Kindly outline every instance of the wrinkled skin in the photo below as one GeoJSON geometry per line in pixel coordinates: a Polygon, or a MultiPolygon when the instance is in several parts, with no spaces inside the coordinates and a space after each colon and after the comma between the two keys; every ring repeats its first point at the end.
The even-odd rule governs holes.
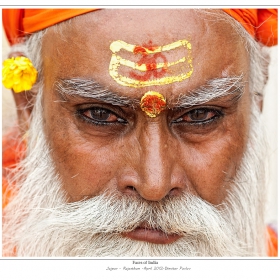
{"type": "MultiPolygon", "coordinates": [[[[244,74],[244,81],[248,81],[249,61],[248,55],[240,39],[231,26],[223,22],[207,23],[201,14],[182,9],[178,10],[102,10],[77,17],[71,24],[65,24],[58,33],[53,27],[46,33],[43,42],[44,99],[44,113],[45,133],[50,144],[52,156],[70,202],[100,194],[106,190],[133,196],[140,196],[146,200],[159,201],[168,195],[179,196],[184,192],[188,191],[215,205],[223,202],[243,155],[246,145],[249,128],[250,96],[247,82],[243,95],[236,103],[225,97],[193,108],[173,110],[175,100],[181,94],[186,94],[205,84],[210,79],[244,74]],[[141,46],[151,40],[155,44],[161,46],[183,39],[190,41],[192,45],[193,73],[189,79],[166,85],[137,88],[123,86],[115,82],[109,74],[109,65],[112,53],[109,48],[112,41],[122,40],[128,43],[141,46]],[[150,118],[140,108],[139,103],[132,107],[120,107],[94,100],[70,97],[65,103],[55,88],[54,83],[60,79],[78,78],[92,79],[118,95],[140,100],[144,93],[151,89],[157,91],[167,98],[168,107],[155,118],[150,118]],[[223,113],[219,115],[212,110],[202,114],[205,118],[204,125],[195,125],[190,123],[196,116],[192,110],[206,107],[211,108],[223,113]],[[96,113],[96,107],[107,109],[100,120],[110,124],[100,125],[90,123],[92,112],[96,113]],[[183,122],[175,123],[179,118],[183,118],[183,122]]],[[[181,48],[165,55],[168,61],[184,55],[181,48]]],[[[128,54],[126,58],[133,61],[133,54],[128,54]]],[[[123,73],[127,74],[129,70],[124,68],[123,73]]]]}

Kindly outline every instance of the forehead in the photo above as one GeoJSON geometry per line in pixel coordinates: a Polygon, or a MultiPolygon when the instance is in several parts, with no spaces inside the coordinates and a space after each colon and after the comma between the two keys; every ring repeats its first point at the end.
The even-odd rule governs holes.
{"type": "MultiPolygon", "coordinates": [[[[248,56],[241,39],[232,26],[227,22],[198,11],[182,9],[178,10],[145,10],[140,9],[136,10],[102,10],[77,17],[68,22],[63,23],[59,28],[50,28],[43,39],[43,62],[45,77],[45,85],[52,87],[56,79],[83,78],[93,79],[105,87],[117,92],[134,96],[141,95],[149,90],[154,90],[162,92],[166,95],[170,92],[178,94],[195,88],[214,78],[245,74],[245,79],[248,71],[248,56]],[[163,83],[159,85],[150,85],[137,88],[121,84],[113,78],[109,70],[113,52],[110,44],[121,41],[126,45],[137,47],[163,47],[181,41],[190,43],[191,48],[188,50],[182,45],[170,51],[163,53],[156,62],[171,63],[185,57],[191,64],[191,74],[185,79],[170,83],[163,83]]],[[[122,47],[116,54],[128,61],[141,64],[141,53],[126,52],[122,47]]],[[[132,68],[119,66],[116,70],[124,76],[129,76],[132,68]]],[[[171,76],[177,76],[184,72],[183,66],[174,67],[171,76]]]]}

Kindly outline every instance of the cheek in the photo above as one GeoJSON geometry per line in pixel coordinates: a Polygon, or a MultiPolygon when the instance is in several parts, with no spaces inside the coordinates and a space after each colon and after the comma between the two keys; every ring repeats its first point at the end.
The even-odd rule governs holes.
{"type": "Polygon", "coordinates": [[[212,137],[213,138],[198,145],[189,147],[185,153],[183,153],[185,168],[187,171],[189,183],[198,195],[209,202],[216,205],[221,203],[225,199],[227,192],[231,189],[231,185],[241,161],[246,148],[248,125],[242,120],[239,124],[212,137]]]}
{"type": "Polygon", "coordinates": [[[72,200],[79,200],[86,196],[96,195],[103,191],[105,187],[115,185],[114,178],[114,168],[117,164],[114,159],[115,159],[114,155],[105,148],[101,149],[87,143],[83,143],[80,141],[71,140],[71,145],[65,145],[65,149],[59,145],[53,144],[58,147],[54,153],[53,151],[53,157],[56,163],[57,169],[62,178],[64,187],[72,200]]]}
{"type": "Polygon", "coordinates": [[[92,196],[104,191],[104,187],[112,186],[116,185],[114,177],[116,170],[119,166],[121,157],[114,153],[120,149],[112,150],[112,146],[103,144],[102,141],[95,142],[88,139],[83,138],[73,122],[70,119],[63,115],[58,118],[55,112],[55,105],[52,107],[46,105],[45,114],[45,131],[48,142],[50,146],[51,154],[55,167],[62,181],[64,189],[69,196],[69,201],[75,201],[83,199],[86,196],[92,196]]]}
{"type": "Polygon", "coordinates": [[[67,132],[67,138],[63,138],[63,134],[53,130],[52,135],[50,140],[52,153],[51,154],[57,170],[62,180],[64,188],[68,194],[71,201],[76,201],[82,199],[86,196],[90,196],[97,195],[107,187],[112,187],[116,185],[114,175],[119,165],[118,156],[113,153],[112,150],[106,147],[101,147],[92,143],[81,140],[81,138],[75,137],[75,133],[67,132]]]}

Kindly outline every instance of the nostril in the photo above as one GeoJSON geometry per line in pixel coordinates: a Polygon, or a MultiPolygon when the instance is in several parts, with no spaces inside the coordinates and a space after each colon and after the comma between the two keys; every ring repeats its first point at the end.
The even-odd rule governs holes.
{"type": "Polygon", "coordinates": [[[125,192],[126,194],[132,196],[136,196],[134,195],[138,196],[138,192],[136,188],[133,186],[126,186],[124,190],[124,194],[125,192]]]}
{"type": "Polygon", "coordinates": [[[174,196],[179,195],[181,194],[182,190],[180,188],[176,187],[175,187],[170,190],[168,195],[174,196]]]}
{"type": "Polygon", "coordinates": [[[136,191],[136,188],[132,186],[127,186],[126,189],[134,192],[136,191]]]}

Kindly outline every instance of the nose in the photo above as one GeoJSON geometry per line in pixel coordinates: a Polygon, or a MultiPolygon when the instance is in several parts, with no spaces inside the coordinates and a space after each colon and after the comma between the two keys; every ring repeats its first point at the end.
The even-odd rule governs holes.
{"type": "Polygon", "coordinates": [[[148,124],[144,129],[142,129],[138,136],[138,142],[134,147],[138,146],[139,151],[134,154],[133,164],[136,176],[128,176],[127,179],[130,178],[130,185],[127,180],[126,188],[138,193],[143,199],[151,201],[159,201],[168,195],[177,195],[182,192],[185,187],[185,174],[184,170],[179,164],[177,147],[168,132],[156,123],[148,124]]]}

